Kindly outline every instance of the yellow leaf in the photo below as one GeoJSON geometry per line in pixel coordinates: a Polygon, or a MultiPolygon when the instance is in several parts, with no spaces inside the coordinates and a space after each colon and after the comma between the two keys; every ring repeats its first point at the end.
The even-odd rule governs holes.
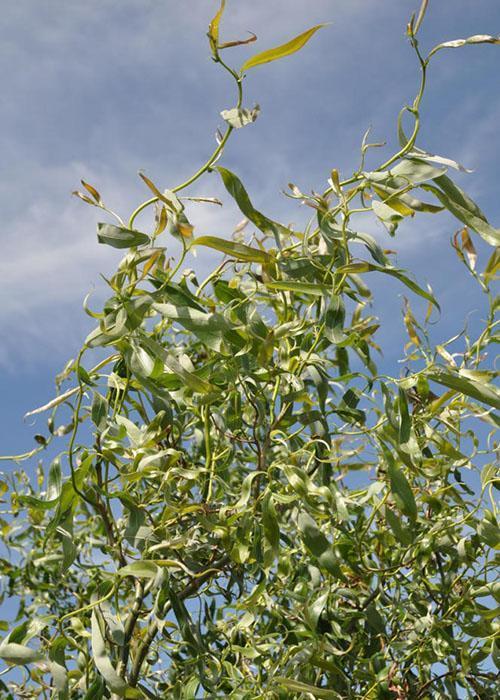
{"type": "Polygon", "coordinates": [[[320,24],[313,27],[284,44],[257,54],[246,61],[243,65],[240,72],[242,73],[256,66],[274,61],[290,55],[301,49],[318,30],[326,25],[320,24]]]}
{"type": "Polygon", "coordinates": [[[225,0],[221,0],[221,4],[219,9],[209,25],[208,35],[212,50],[215,56],[217,53],[219,34],[219,26],[221,18],[225,8],[225,0]]]}

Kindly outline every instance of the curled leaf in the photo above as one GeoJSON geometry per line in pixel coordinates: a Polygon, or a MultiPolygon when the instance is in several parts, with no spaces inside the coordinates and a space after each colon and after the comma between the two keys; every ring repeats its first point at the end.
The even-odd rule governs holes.
{"type": "Polygon", "coordinates": [[[81,182],[83,186],[92,197],[99,206],[103,205],[100,193],[91,185],[82,179],[81,182]]]}
{"type": "Polygon", "coordinates": [[[117,673],[107,653],[106,649],[104,636],[100,626],[100,622],[95,609],[94,609],[91,617],[92,639],[92,647],[94,662],[98,670],[103,677],[109,689],[119,695],[123,695],[127,689],[127,683],[117,673]]]}
{"type": "Polygon", "coordinates": [[[164,202],[170,210],[177,213],[181,212],[183,208],[181,203],[177,196],[172,192],[165,190],[162,193],[153,182],[147,177],[143,173],[139,172],[139,175],[144,182],[160,201],[164,202]]]}
{"type": "Polygon", "coordinates": [[[242,45],[246,45],[255,42],[257,38],[256,34],[252,32],[249,32],[251,36],[244,40],[237,40],[223,43],[218,45],[218,49],[223,49],[242,45]]]}
{"type": "Polygon", "coordinates": [[[239,108],[235,108],[228,110],[223,110],[221,113],[222,118],[233,128],[241,128],[251,123],[255,122],[260,112],[260,106],[256,105],[253,109],[239,108]]]}
{"type": "Polygon", "coordinates": [[[134,247],[150,243],[150,238],[145,234],[135,230],[104,223],[98,223],[98,242],[116,248],[121,249],[134,247]]]}
{"type": "Polygon", "coordinates": [[[467,258],[470,269],[475,270],[477,259],[477,252],[469,235],[467,227],[464,227],[463,229],[455,234],[453,240],[454,247],[459,255],[464,259],[464,251],[467,258]],[[458,240],[459,235],[461,239],[461,248],[458,240]]]}
{"type": "Polygon", "coordinates": [[[433,48],[429,54],[428,58],[429,58],[440,50],[446,48],[458,48],[467,45],[488,43],[489,44],[500,44],[500,36],[484,35],[474,35],[464,39],[458,39],[442,43],[433,48]]]}

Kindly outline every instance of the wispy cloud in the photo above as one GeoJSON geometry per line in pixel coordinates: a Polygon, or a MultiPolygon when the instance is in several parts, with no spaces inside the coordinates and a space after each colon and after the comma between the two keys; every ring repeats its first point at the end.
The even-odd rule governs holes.
{"type": "MultiPolygon", "coordinates": [[[[19,359],[41,365],[49,354],[63,358],[77,346],[89,323],[81,311],[81,299],[95,284],[98,294],[104,294],[98,271],[109,272],[120,254],[97,245],[95,235],[96,211],[68,196],[83,177],[97,186],[111,206],[125,215],[148,194],[135,172],[141,167],[161,186],[171,186],[191,174],[210,153],[220,110],[233,105],[234,89],[210,59],[204,37],[207,22],[219,3],[194,0],[184,3],[125,0],[90,0],[84,4],[19,0],[3,8],[3,40],[0,44],[0,61],[4,68],[0,139],[4,169],[0,187],[2,219],[2,257],[0,261],[1,324],[0,365],[12,368],[19,359]]],[[[259,35],[259,43],[231,54],[237,64],[254,51],[272,46],[318,22],[332,21],[300,55],[256,71],[247,77],[247,103],[260,102],[264,110],[257,123],[235,135],[225,154],[225,164],[242,175],[257,206],[285,222],[302,220],[305,213],[277,194],[291,179],[305,189],[322,187],[332,166],[347,172],[356,166],[361,133],[371,124],[375,138],[388,138],[394,144],[395,118],[401,104],[412,99],[417,77],[416,64],[404,37],[404,25],[415,4],[412,0],[382,3],[371,0],[316,0],[307,5],[281,0],[257,0],[251,3],[229,3],[223,30],[227,38],[237,38],[250,29],[259,35]]],[[[475,181],[488,198],[493,192],[487,163],[495,164],[497,103],[489,104],[489,117],[480,108],[496,75],[488,58],[468,70],[470,99],[463,98],[451,117],[452,131],[444,119],[456,85],[445,60],[430,88],[428,118],[446,152],[460,132],[461,157],[485,174],[475,181]]],[[[424,41],[431,43],[465,33],[469,25],[500,18],[498,5],[488,0],[478,1],[474,18],[458,11],[467,7],[466,0],[446,0],[431,13],[424,41]]],[[[193,217],[199,231],[227,236],[240,216],[225,196],[225,208],[193,207],[193,217]]],[[[397,241],[429,273],[436,261],[425,261],[429,243],[440,239],[442,231],[430,225],[397,241]]],[[[225,195],[215,174],[194,189],[200,194],[225,195]]],[[[193,263],[202,274],[207,258],[202,255],[193,263]]],[[[457,65],[469,66],[468,59],[457,52],[457,65]]]]}

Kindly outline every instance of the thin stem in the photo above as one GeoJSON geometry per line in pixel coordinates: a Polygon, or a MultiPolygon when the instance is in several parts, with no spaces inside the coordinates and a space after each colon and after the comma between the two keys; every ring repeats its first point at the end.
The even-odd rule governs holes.
{"type": "MultiPolygon", "coordinates": [[[[130,686],[136,687],[141,669],[153,641],[158,631],[158,621],[152,620],[149,625],[148,630],[139,648],[130,674],[129,681],[130,686]]],[[[212,577],[216,572],[220,572],[229,562],[230,558],[226,555],[212,565],[204,572],[200,572],[196,578],[186,585],[184,589],[179,593],[178,598],[183,600],[198,592],[202,585],[212,577]]],[[[171,606],[170,601],[165,604],[164,613],[168,612],[171,606]]]]}
{"type": "MultiPolygon", "coordinates": [[[[190,177],[185,181],[173,188],[171,192],[176,193],[184,189],[193,183],[206,172],[208,171],[221,154],[234,128],[229,124],[226,131],[217,147],[207,161],[190,177]]],[[[241,107],[243,95],[242,88],[242,78],[219,57],[215,61],[219,63],[233,76],[237,84],[238,95],[237,106],[238,110],[241,107]]],[[[142,211],[159,200],[159,198],[155,196],[144,202],[135,209],[129,220],[128,227],[132,229],[136,218],[142,211]]]]}

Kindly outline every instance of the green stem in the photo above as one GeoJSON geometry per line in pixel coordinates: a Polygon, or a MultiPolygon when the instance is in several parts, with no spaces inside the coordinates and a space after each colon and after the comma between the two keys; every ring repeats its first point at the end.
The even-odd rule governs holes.
{"type": "MultiPolygon", "coordinates": [[[[186,188],[198,179],[206,172],[207,172],[222,152],[234,128],[229,125],[223,137],[215,150],[205,164],[198,169],[190,178],[173,188],[171,192],[176,193],[186,188]]],[[[242,88],[242,77],[238,75],[235,71],[226,64],[218,56],[217,60],[233,77],[237,84],[238,95],[237,108],[241,107],[243,95],[242,88]]],[[[129,219],[128,228],[132,229],[136,218],[142,211],[159,200],[159,198],[155,196],[144,202],[136,208],[129,219]]]]}
{"type": "MultiPolygon", "coordinates": [[[[415,50],[421,66],[421,80],[420,87],[412,107],[407,109],[415,115],[415,122],[413,131],[411,136],[407,143],[395,154],[386,161],[376,168],[375,172],[379,172],[385,170],[392,164],[406,155],[414,146],[420,127],[420,120],[418,111],[425,89],[428,60],[424,60],[419,52],[417,42],[413,40],[412,45],[415,50]]],[[[340,182],[340,186],[343,187],[363,179],[362,173],[355,173],[352,177],[340,182]]],[[[331,186],[323,194],[323,199],[334,191],[331,186]]]]}

